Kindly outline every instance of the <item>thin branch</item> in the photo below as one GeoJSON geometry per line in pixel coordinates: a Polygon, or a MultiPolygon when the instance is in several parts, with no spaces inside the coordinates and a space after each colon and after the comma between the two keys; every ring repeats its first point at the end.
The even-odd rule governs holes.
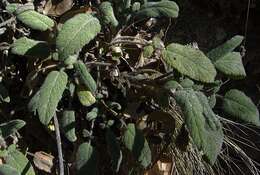
{"type": "Polygon", "coordinates": [[[54,123],[55,129],[56,139],[58,152],[59,164],[59,175],[64,175],[64,169],[63,158],[62,149],[61,140],[59,126],[58,120],[55,112],[54,117],[54,123]]]}
{"type": "Polygon", "coordinates": [[[13,22],[14,20],[15,22],[15,17],[11,17],[11,18],[1,23],[0,24],[0,28],[13,22]]]}

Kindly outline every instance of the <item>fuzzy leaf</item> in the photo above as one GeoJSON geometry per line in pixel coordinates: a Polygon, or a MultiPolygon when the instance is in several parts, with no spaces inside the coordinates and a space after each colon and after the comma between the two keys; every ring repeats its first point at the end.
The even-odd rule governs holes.
{"type": "Polygon", "coordinates": [[[27,10],[22,12],[18,14],[17,15],[17,19],[19,20],[27,26],[35,30],[44,31],[45,31],[52,28],[54,25],[54,21],[50,18],[47,16],[41,14],[33,10],[27,10]]]}
{"type": "Polygon", "coordinates": [[[69,141],[74,142],[78,139],[77,138],[75,131],[75,112],[71,110],[66,110],[62,112],[64,113],[63,114],[62,117],[60,121],[60,125],[62,129],[65,134],[66,137],[69,141]]]}
{"type": "Polygon", "coordinates": [[[259,113],[258,109],[257,108],[250,98],[248,97],[242,92],[238,90],[234,89],[232,89],[225,94],[223,104],[223,110],[232,117],[237,120],[240,120],[246,122],[251,123],[257,126],[260,126],[259,113]]]}
{"type": "Polygon", "coordinates": [[[179,9],[178,5],[175,2],[166,0],[167,1],[153,2],[148,2],[142,5],[140,9],[140,10],[135,14],[139,16],[156,17],[169,17],[174,18],[178,17],[179,9]]]}
{"type": "Polygon", "coordinates": [[[16,3],[8,3],[6,6],[6,11],[9,13],[14,13],[18,7],[22,6],[22,4],[16,3]]]}
{"type": "Polygon", "coordinates": [[[235,48],[241,44],[244,38],[245,37],[241,36],[237,35],[238,36],[235,36],[229,40],[227,41],[223,44],[212,50],[208,53],[207,54],[208,57],[214,62],[220,58],[228,54],[234,50],[235,48]]]}
{"type": "Polygon", "coordinates": [[[8,137],[9,136],[14,133],[20,129],[26,124],[23,120],[18,120],[18,119],[16,120],[12,120],[8,122],[0,124],[0,135],[4,138],[8,137]]]}
{"type": "Polygon", "coordinates": [[[92,144],[88,143],[84,143],[79,146],[76,156],[76,165],[77,175],[86,175],[84,174],[92,175],[96,175],[97,169],[97,153],[95,148],[90,145],[92,144]]]}
{"type": "Polygon", "coordinates": [[[44,58],[48,57],[50,54],[50,49],[47,43],[43,41],[38,41],[34,40],[24,37],[17,39],[11,46],[11,52],[18,55],[25,56],[33,57],[44,58]]]}
{"type": "Polygon", "coordinates": [[[78,14],[65,22],[60,31],[57,37],[56,44],[58,49],[59,55],[60,60],[66,60],[70,55],[74,55],[78,53],[82,48],[83,46],[87,44],[100,32],[101,28],[100,24],[98,19],[89,14],[78,14]]]}
{"type": "Polygon", "coordinates": [[[145,46],[143,49],[143,55],[145,58],[149,58],[153,55],[154,49],[152,45],[148,45],[150,46],[145,46]]]}
{"type": "Polygon", "coordinates": [[[236,52],[231,52],[222,57],[217,60],[216,61],[214,64],[215,66],[219,71],[232,78],[242,78],[246,77],[246,73],[242,62],[242,58],[240,53],[236,52]]]}
{"type": "Polygon", "coordinates": [[[122,162],[122,152],[120,148],[120,146],[117,140],[115,135],[112,131],[108,129],[106,133],[106,140],[108,147],[108,149],[110,153],[112,160],[112,166],[115,172],[118,172],[121,164],[122,162]]]}
{"type": "Polygon", "coordinates": [[[49,73],[40,89],[34,96],[31,100],[29,104],[29,109],[30,109],[34,112],[38,111],[39,118],[41,122],[45,125],[47,125],[50,121],[54,115],[59,102],[66,87],[67,81],[68,78],[66,73],[62,71],[53,71],[49,73]]]}
{"type": "Polygon", "coordinates": [[[163,52],[163,58],[167,64],[168,64],[179,71],[181,73],[188,76],[193,79],[204,82],[208,83],[210,82],[214,82],[215,77],[216,75],[216,71],[213,64],[211,62],[201,51],[190,46],[185,46],[180,44],[176,44],[174,43],[169,45],[168,45],[166,49],[163,52]]]}
{"type": "Polygon", "coordinates": [[[151,151],[149,147],[148,143],[140,130],[137,129],[134,124],[128,124],[125,132],[123,138],[123,142],[127,149],[131,151],[135,159],[145,168],[147,168],[151,163],[151,151]]]}
{"type": "Polygon", "coordinates": [[[113,7],[111,3],[107,1],[105,1],[101,3],[99,7],[100,10],[102,14],[103,20],[105,24],[110,24],[115,27],[118,26],[118,22],[114,14],[114,12],[113,7]]]}
{"type": "Polygon", "coordinates": [[[95,93],[95,92],[97,88],[96,82],[95,81],[91,75],[88,71],[84,63],[80,60],[74,64],[76,72],[77,72],[83,84],[93,93],[95,93]]]}
{"type": "Polygon", "coordinates": [[[96,101],[95,97],[93,96],[91,92],[83,89],[84,90],[78,89],[77,91],[77,95],[81,104],[84,106],[88,106],[86,107],[93,105],[96,101]]]}
{"type": "Polygon", "coordinates": [[[177,91],[175,94],[175,98],[177,102],[181,107],[185,118],[185,122],[187,126],[193,141],[195,143],[199,150],[202,150],[207,160],[213,165],[216,160],[217,156],[221,149],[223,141],[223,134],[222,127],[219,121],[210,107],[207,98],[201,93],[196,93],[192,90],[187,90],[185,91],[177,91]]]}
{"type": "Polygon", "coordinates": [[[5,159],[7,164],[14,168],[20,173],[23,175],[35,175],[34,169],[33,168],[29,161],[24,154],[17,150],[12,150],[14,151],[10,151],[8,155],[5,159]]]}
{"type": "Polygon", "coordinates": [[[8,165],[4,164],[0,165],[0,175],[20,175],[20,173],[15,169],[8,165]]]}

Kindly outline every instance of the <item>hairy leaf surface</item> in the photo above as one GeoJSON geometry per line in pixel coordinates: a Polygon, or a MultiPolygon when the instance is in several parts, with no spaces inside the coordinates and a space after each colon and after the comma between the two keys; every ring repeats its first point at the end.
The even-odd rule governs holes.
{"type": "Polygon", "coordinates": [[[76,156],[76,163],[77,175],[86,175],[84,174],[92,175],[96,175],[97,169],[97,152],[95,148],[90,145],[92,144],[88,143],[82,143],[79,147],[76,156]]]}
{"type": "Polygon", "coordinates": [[[223,110],[232,117],[237,120],[241,120],[246,122],[251,123],[257,126],[260,126],[259,113],[258,109],[257,108],[250,98],[248,97],[242,92],[238,90],[234,89],[232,89],[225,94],[223,104],[223,110]]]}
{"type": "Polygon", "coordinates": [[[35,175],[34,169],[33,168],[29,161],[24,154],[17,150],[13,150],[9,152],[7,157],[5,159],[7,164],[14,168],[22,175],[35,175]]]}
{"type": "Polygon", "coordinates": [[[29,109],[30,109],[34,112],[38,111],[39,118],[41,122],[45,125],[47,125],[50,121],[54,115],[59,102],[66,87],[67,81],[68,78],[66,73],[62,71],[53,71],[48,74],[48,75],[45,80],[38,93],[36,93],[29,103],[29,109]]]}
{"type": "Polygon", "coordinates": [[[246,73],[242,62],[242,58],[240,53],[236,52],[230,52],[224,56],[216,60],[216,61],[214,64],[215,66],[219,71],[232,78],[242,78],[246,77],[246,73]]]}
{"type": "Polygon", "coordinates": [[[22,120],[16,119],[17,120],[12,120],[8,122],[0,124],[0,135],[4,138],[8,137],[9,136],[17,131],[23,127],[26,123],[22,120]]]}
{"type": "Polygon", "coordinates": [[[18,55],[25,56],[33,57],[44,58],[48,57],[50,54],[50,49],[47,43],[43,41],[38,41],[34,40],[24,37],[17,39],[11,46],[11,52],[18,55]]]}
{"type": "Polygon", "coordinates": [[[0,175],[20,175],[20,174],[17,170],[10,166],[5,164],[1,164],[3,165],[0,165],[0,175]]]}
{"type": "Polygon", "coordinates": [[[185,46],[180,44],[176,44],[175,43],[168,45],[166,49],[163,52],[163,58],[167,64],[176,69],[181,73],[188,76],[193,79],[200,81],[209,83],[210,82],[214,82],[215,77],[216,75],[216,71],[214,66],[210,60],[201,51],[190,46],[185,46]]]}
{"type": "Polygon", "coordinates": [[[162,16],[174,18],[178,17],[179,9],[178,5],[174,2],[173,1],[169,1],[165,0],[167,1],[153,2],[148,2],[142,5],[140,9],[136,14],[141,16],[154,17],[162,17],[162,16]]]}
{"type": "Polygon", "coordinates": [[[101,28],[100,24],[98,19],[89,14],[78,14],[65,22],[61,29],[61,30],[58,35],[56,40],[56,44],[58,49],[59,55],[60,60],[66,60],[70,55],[74,55],[78,53],[82,48],[83,46],[87,44],[100,32],[101,28]]]}
{"type": "Polygon", "coordinates": [[[185,122],[188,128],[193,141],[197,145],[198,149],[202,150],[207,160],[213,165],[216,160],[217,156],[220,152],[222,146],[223,140],[223,134],[222,127],[219,121],[210,107],[207,99],[203,94],[199,92],[195,92],[192,90],[184,90],[180,91],[176,91],[175,98],[177,102],[181,107],[185,118],[185,122]]]}
{"type": "Polygon", "coordinates": [[[44,31],[45,31],[52,28],[54,25],[54,21],[50,18],[47,16],[41,14],[33,10],[27,10],[22,12],[18,14],[17,15],[17,19],[19,20],[26,25],[31,28],[35,30],[44,31]]]}
{"type": "Polygon", "coordinates": [[[102,16],[104,23],[109,25],[110,24],[115,27],[118,25],[118,22],[114,14],[114,12],[113,7],[111,3],[107,1],[103,2],[102,2],[99,7],[100,10],[103,16],[102,16]]]}
{"type": "Polygon", "coordinates": [[[151,151],[149,147],[148,143],[140,130],[137,129],[134,124],[128,124],[127,127],[127,129],[124,134],[123,139],[124,145],[125,145],[127,149],[131,151],[135,159],[145,168],[147,168],[151,163],[151,151]]]}
{"type": "Polygon", "coordinates": [[[78,139],[77,138],[75,130],[75,112],[71,110],[64,110],[63,113],[62,117],[60,121],[60,124],[62,129],[65,134],[66,137],[69,141],[74,142],[78,139]]]}
{"type": "Polygon", "coordinates": [[[245,37],[237,35],[235,36],[221,45],[207,53],[207,56],[214,62],[220,58],[231,52],[237,47],[241,44],[244,38],[245,37]]]}

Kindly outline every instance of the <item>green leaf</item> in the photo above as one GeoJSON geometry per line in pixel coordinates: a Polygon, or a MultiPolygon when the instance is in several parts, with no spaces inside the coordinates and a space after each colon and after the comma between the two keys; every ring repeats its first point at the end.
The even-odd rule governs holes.
{"type": "Polygon", "coordinates": [[[80,60],[74,64],[75,69],[79,76],[83,84],[93,93],[95,93],[95,92],[97,88],[96,82],[95,81],[91,75],[88,71],[84,63],[80,60]]]}
{"type": "Polygon", "coordinates": [[[81,104],[84,106],[88,106],[86,107],[93,105],[96,101],[95,97],[93,96],[91,92],[83,89],[84,90],[78,89],[77,91],[77,95],[81,104]]]}
{"type": "Polygon", "coordinates": [[[147,45],[149,46],[145,46],[143,49],[143,54],[144,58],[149,58],[153,55],[154,49],[152,45],[147,45]]]}
{"type": "Polygon", "coordinates": [[[43,41],[38,41],[34,40],[24,37],[17,39],[11,46],[11,52],[18,55],[25,56],[33,57],[44,58],[48,57],[50,54],[50,49],[47,43],[43,41]]]}
{"type": "Polygon", "coordinates": [[[212,110],[211,106],[210,106],[207,98],[204,94],[200,92],[196,92],[196,94],[200,102],[203,107],[203,115],[205,119],[206,123],[205,122],[206,140],[207,143],[206,143],[203,148],[205,156],[205,157],[210,163],[212,165],[214,164],[216,160],[218,155],[221,151],[222,146],[224,139],[223,129],[221,124],[219,120],[216,116],[212,110]]]}
{"type": "Polygon", "coordinates": [[[111,3],[107,1],[103,2],[102,2],[99,7],[100,10],[102,14],[102,16],[104,23],[109,25],[110,24],[114,27],[118,26],[118,22],[114,14],[114,12],[113,7],[111,3]]]}
{"type": "Polygon", "coordinates": [[[181,73],[188,76],[193,79],[204,82],[209,83],[214,81],[216,75],[216,71],[213,64],[211,62],[199,49],[196,49],[190,46],[185,46],[180,44],[176,44],[174,43],[169,45],[168,45],[166,49],[163,52],[163,58],[167,64],[176,69],[181,73]]]}
{"type": "Polygon", "coordinates": [[[250,98],[248,97],[242,92],[238,90],[234,89],[232,89],[225,94],[223,104],[223,110],[232,117],[236,120],[239,120],[253,124],[260,127],[259,112],[257,108],[250,98]]]}
{"type": "Polygon", "coordinates": [[[15,120],[12,120],[8,122],[0,124],[0,135],[4,138],[5,138],[16,132],[20,129],[26,124],[23,120],[18,120],[19,119],[15,120]]]}
{"type": "Polygon", "coordinates": [[[0,83],[0,105],[2,102],[9,103],[10,101],[10,97],[8,91],[2,83],[0,83]]]}
{"type": "Polygon", "coordinates": [[[77,138],[75,131],[75,112],[71,110],[64,110],[63,113],[62,117],[60,121],[60,125],[62,129],[62,130],[65,134],[66,137],[69,141],[74,142],[78,139],[77,138]]]}
{"type": "Polygon", "coordinates": [[[155,17],[163,17],[161,16],[174,18],[178,17],[179,9],[178,5],[174,2],[173,1],[169,1],[165,0],[167,1],[153,2],[148,2],[142,5],[140,9],[136,14],[136,15],[140,16],[155,17]]]}
{"type": "Polygon", "coordinates": [[[92,175],[96,175],[97,171],[97,152],[95,148],[90,145],[92,144],[88,143],[82,143],[79,147],[76,156],[76,165],[77,175],[86,175],[84,174],[92,175]]]}
{"type": "Polygon", "coordinates": [[[207,160],[213,165],[216,160],[217,156],[221,149],[223,141],[223,133],[221,124],[210,107],[207,99],[202,93],[198,92],[195,93],[193,90],[187,90],[185,91],[177,91],[175,94],[175,98],[177,102],[181,107],[185,118],[185,122],[189,131],[193,141],[197,146],[199,150],[202,150],[207,160]]]}
{"type": "Polygon", "coordinates": [[[110,153],[112,160],[112,167],[115,172],[118,172],[120,168],[121,162],[122,164],[122,152],[120,148],[120,146],[118,142],[114,133],[109,129],[106,132],[106,140],[108,147],[108,149],[110,153]]]}
{"type": "Polygon", "coordinates": [[[242,62],[242,58],[240,53],[238,52],[230,52],[224,56],[216,60],[216,61],[214,64],[215,66],[219,71],[232,78],[242,78],[246,77],[246,73],[242,62]]]}
{"type": "Polygon", "coordinates": [[[50,18],[47,16],[41,14],[33,10],[27,10],[25,11],[20,12],[22,13],[17,14],[17,19],[19,20],[27,26],[35,30],[44,31],[45,31],[52,28],[54,25],[54,21],[50,18]]]}
{"type": "Polygon", "coordinates": [[[127,149],[131,151],[135,159],[145,168],[147,168],[151,163],[151,151],[149,147],[148,143],[140,130],[137,129],[134,124],[129,124],[128,123],[127,128],[123,136],[123,142],[127,149]]]}
{"type": "Polygon", "coordinates": [[[98,19],[89,14],[78,14],[65,22],[60,31],[57,37],[56,44],[58,49],[59,55],[60,60],[66,60],[70,55],[74,55],[78,53],[82,48],[83,46],[87,44],[100,32],[101,28],[100,24],[98,19]]]}
{"type": "Polygon", "coordinates": [[[0,165],[0,175],[20,175],[20,173],[15,169],[8,165],[4,164],[0,165]]]}
{"type": "Polygon", "coordinates": [[[244,38],[245,37],[237,35],[235,36],[229,40],[227,41],[223,44],[212,50],[208,53],[207,54],[208,57],[214,62],[220,58],[223,57],[231,52],[238,46],[241,44],[244,38]]]}
{"type": "Polygon", "coordinates": [[[29,109],[36,113],[37,110],[39,117],[40,121],[45,125],[49,125],[48,124],[54,115],[59,102],[66,87],[68,77],[66,73],[62,71],[53,71],[49,73],[40,89],[34,96],[31,100],[29,104],[29,109]]]}
{"type": "Polygon", "coordinates": [[[24,154],[17,150],[12,150],[14,151],[9,152],[8,156],[5,159],[7,164],[16,169],[22,175],[35,175],[34,169],[33,168],[29,161],[24,154]]]}
{"type": "Polygon", "coordinates": [[[180,81],[180,85],[184,88],[193,88],[191,87],[195,84],[194,83],[191,79],[187,78],[184,78],[184,79],[180,81]]]}
{"type": "Polygon", "coordinates": [[[9,13],[14,13],[18,7],[22,6],[22,4],[16,3],[8,3],[6,6],[6,11],[9,13]]]}

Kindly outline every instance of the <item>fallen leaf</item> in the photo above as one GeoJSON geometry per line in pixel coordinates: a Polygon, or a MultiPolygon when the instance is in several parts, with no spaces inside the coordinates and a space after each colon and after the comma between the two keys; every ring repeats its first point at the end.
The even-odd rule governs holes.
{"type": "Polygon", "coordinates": [[[44,8],[43,13],[46,15],[52,16],[56,16],[56,17],[60,16],[70,10],[73,6],[73,0],[61,0],[63,1],[57,0],[48,0],[44,8]]]}

